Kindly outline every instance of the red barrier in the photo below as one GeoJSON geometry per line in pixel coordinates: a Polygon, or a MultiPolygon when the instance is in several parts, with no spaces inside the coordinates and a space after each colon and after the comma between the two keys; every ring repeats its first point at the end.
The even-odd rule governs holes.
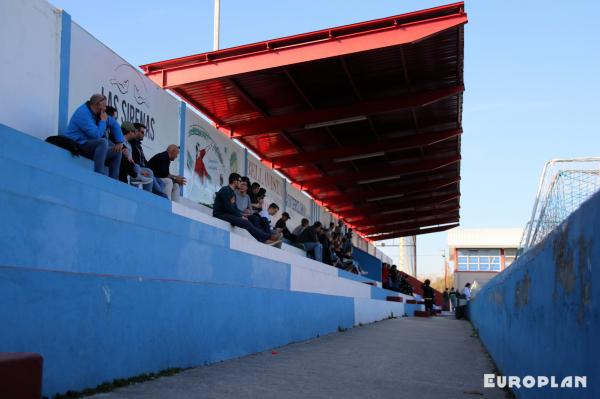
{"type": "Polygon", "coordinates": [[[39,354],[31,353],[0,353],[0,398],[39,399],[41,398],[43,359],[39,354]]]}

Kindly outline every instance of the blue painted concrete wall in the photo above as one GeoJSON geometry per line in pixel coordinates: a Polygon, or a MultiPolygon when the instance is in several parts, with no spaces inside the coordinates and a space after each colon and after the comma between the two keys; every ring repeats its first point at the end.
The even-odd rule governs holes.
{"type": "Polygon", "coordinates": [[[364,251],[355,247],[353,250],[353,259],[359,262],[360,265],[364,271],[369,272],[365,276],[372,280],[381,282],[382,278],[382,261],[364,251]]]}
{"type": "Polygon", "coordinates": [[[0,319],[4,325],[0,332],[0,351],[39,352],[44,358],[44,395],[93,387],[105,381],[157,371],[172,367],[190,367],[241,356],[336,331],[339,326],[348,328],[354,325],[354,304],[352,298],[294,292],[282,290],[224,286],[214,283],[202,283],[161,279],[113,276],[55,271],[48,271],[0,266],[0,319]]]}
{"type": "Polygon", "coordinates": [[[559,382],[564,376],[587,376],[588,387],[585,391],[552,389],[537,390],[519,389],[514,392],[521,398],[600,398],[600,392],[600,243],[600,192],[585,203],[539,245],[522,256],[512,266],[489,282],[477,295],[470,305],[471,320],[485,346],[504,375],[556,376],[559,382]]]}
{"type": "Polygon", "coordinates": [[[229,249],[229,232],[172,214],[167,200],[94,173],[88,160],[76,159],[63,150],[0,125],[0,333],[0,351],[34,351],[44,356],[44,395],[92,387],[105,381],[173,367],[185,367],[223,360],[336,331],[340,327],[349,328],[355,324],[353,298],[290,291],[290,265],[229,249]]]}

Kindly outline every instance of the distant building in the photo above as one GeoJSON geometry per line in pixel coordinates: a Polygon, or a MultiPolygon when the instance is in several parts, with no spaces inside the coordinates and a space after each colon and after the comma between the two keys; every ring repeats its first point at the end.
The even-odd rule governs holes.
{"type": "Polygon", "coordinates": [[[454,287],[462,289],[467,282],[471,282],[475,291],[480,288],[496,275],[511,265],[515,258],[523,230],[522,228],[474,229],[458,228],[448,231],[449,267],[454,269],[454,287]]]}

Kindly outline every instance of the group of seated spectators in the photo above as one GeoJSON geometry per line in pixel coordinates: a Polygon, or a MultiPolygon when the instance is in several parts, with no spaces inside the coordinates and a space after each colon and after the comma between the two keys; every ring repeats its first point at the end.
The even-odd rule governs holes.
{"type": "Polygon", "coordinates": [[[181,176],[170,174],[170,163],[179,157],[179,147],[174,144],[169,145],[165,151],[157,154],[148,161],[144,154],[142,144],[146,128],[145,124],[128,122],[118,123],[118,111],[113,107],[107,106],[107,98],[101,94],[94,94],[87,102],[78,107],[72,116],[66,129],[61,136],[75,142],[81,155],[94,161],[94,170],[99,173],[107,174],[112,178],[135,185],[141,185],[144,190],[177,202],[180,197],[180,187],[186,184],[186,179],[181,176]]]}
{"type": "Polygon", "coordinates": [[[279,205],[275,203],[265,204],[266,190],[257,182],[251,183],[247,176],[243,177],[237,173],[231,173],[228,179],[228,184],[220,189],[216,194],[213,206],[213,216],[246,230],[258,241],[272,246],[281,247],[283,242],[300,247],[306,251],[307,255],[318,261],[359,274],[364,274],[359,265],[352,257],[352,229],[346,229],[341,220],[337,226],[331,222],[328,228],[323,228],[322,223],[317,221],[310,225],[309,220],[304,218],[298,226],[291,232],[287,226],[290,216],[287,212],[283,212],[274,225],[272,219],[280,210],[279,205]]]}
{"type": "Polygon", "coordinates": [[[398,270],[396,265],[391,265],[384,262],[382,265],[382,282],[383,288],[402,293],[408,295],[413,295],[413,288],[408,282],[406,278],[404,273],[398,270]]]}
{"type": "MultiPolygon", "coordinates": [[[[94,171],[133,185],[139,185],[145,190],[173,201],[180,201],[180,187],[186,184],[186,178],[170,173],[170,163],[178,158],[180,149],[176,144],[169,145],[166,150],[153,156],[150,160],[146,159],[142,145],[146,128],[145,124],[126,121],[119,125],[117,109],[107,105],[107,97],[101,94],[94,94],[88,101],[77,108],[60,138],[75,146],[80,154],[94,161],[94,171]]],[[[280,247],[284,241],[304,249],[308,255],[318,261],[359,274],[365,274],[361,269],[359,263],[353,260],[352,229],[347,229],[341,220],[337,226],[332,222],[327,229],[318,220],[310,226],[308,219],[302,219],[301,223],[291,232],[287,226],[290,216],[287,212],[283,212],[279,220],[273,225],[272,219],[279,211],[279,207],[276,203],[264,204],[266,191],[258,182],[251,183],[249,178],[233,172],[229,177],[229,184],[221,188],[216,194],[213,209],[213,216],[245,229],[258,241],[271,245],[280,247]]],[[[55,144],[67,147],[64,142],[55,141],[55,144]]]]}

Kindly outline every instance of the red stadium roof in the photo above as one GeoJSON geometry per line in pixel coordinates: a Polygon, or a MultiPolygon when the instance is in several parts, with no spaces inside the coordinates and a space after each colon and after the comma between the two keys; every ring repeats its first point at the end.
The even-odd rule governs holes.
{"type": "Polygon", "coordinates": [[[463,31],[467,16],[462,2],[416,12],[149,64],[141,66],[147,75],[162,87],[173,91],[212,120],[219,129],[236,138],[324,205],[371,239],[376,240],[441,231],[457,226],[459,218],[460,181],[460,149],[463,82],[463,31]]]}

